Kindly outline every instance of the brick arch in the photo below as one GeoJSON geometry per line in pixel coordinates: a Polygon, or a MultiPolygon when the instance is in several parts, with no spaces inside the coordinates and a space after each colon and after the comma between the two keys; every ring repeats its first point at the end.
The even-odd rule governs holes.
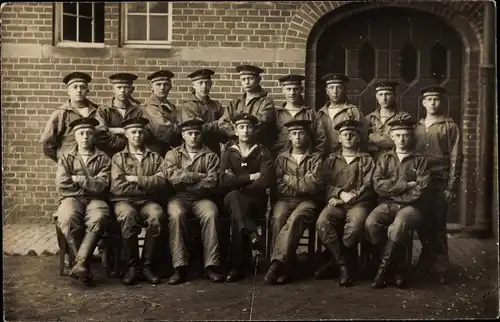
{"type": "Polygon", "coordinates": [[[466,192],[460,199],[459,208],[462,212],[460,216],[462,227],[473,221],[476,204],[476,194],[475,187],[480,156],[478,146],[480,136],[479,111],[480,96],[479,91],[479,77],[480,55],[482,48],[482,3],[460,1],[446,2],[427,1],[419,2],[377,2],[323,1],[321,2],[308,2],[302,5],[292,20],[286,34],[286,48],[300,48],[306,50],[305,69],[306,78],[305,91],[305,98],[308,105],[315,107],[316,75],[317,44],[323,33],[330,25],[350,16],[354,13],[384,7],[392,7],[419,10],[436,16],[455,30],[462,40],[464,47],[463,59],[464,59],[462,87],[463,93],[461,110],[462,114],[462,124],[459,125],[462,130],[463,143],[462,190],[466,192]]]}
{"type": "Polygon", "coordinates": [[[285,35],[285,48],[296,48],[307,49],[310,40],[317,28],[324,29],[321,25],[325,23],[329,25],[326,15],[334,10],[342,9],[344,16],[357,12],[383,7],[398,7],[409,8],[427,12],[435,15],[441,18],[445,22],[458,31],[466,48],[473,51],[477,51],[481,50],[482,44],[482,32],[483,26],[482,8],[485,2],[479,1],[475,2],[467,1],[429,1],[417,2],[408,0],[399,2],[394,1],[364,2],[342,1],[309,1],[304,3],[298,10],[290,22],[285,35]]]}

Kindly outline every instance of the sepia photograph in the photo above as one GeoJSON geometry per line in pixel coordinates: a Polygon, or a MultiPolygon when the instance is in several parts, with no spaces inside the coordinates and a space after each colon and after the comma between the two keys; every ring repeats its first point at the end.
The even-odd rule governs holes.
{"type": "Polygon", "coordinates": [[[0,6],[2,177],[3,320],[8,321],[86,321],[365,320],[500,319],[497,51],[497,3],[492,0],[244,1],[173,1],[148,2],[3,2],[0,6]]]}

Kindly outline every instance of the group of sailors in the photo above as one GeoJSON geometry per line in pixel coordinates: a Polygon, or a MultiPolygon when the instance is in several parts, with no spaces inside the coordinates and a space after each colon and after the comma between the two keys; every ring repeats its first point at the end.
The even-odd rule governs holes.
{"type": "Polygon", "coordinates": [[[283,284],[289,280],[299,242],[307,226],[315,223],[317,236],[329,255],[329,260],[315,271],[318,279],[328,278],[338,269],[340,286],[352,286],[354,271],[360,263],[373,277],[372,287],[379,288],[394,280],[397,286],[404,285],[406,271],[404,245],[416,230],[423,245],[417,271],[435,276],[440,283],[445,283],[449,263],[446,235],[446,212],[456,192],[461,164],[460,131],[453,120],[442,113],[442,101],[447,89],[437,86],[421,89],[425,117],[416,122],[396,105],[396,82],[386,81],[378,83],[376,89],[377,108],[367,115],[347,101],[346,88],[349,78],[342,74],[327,74],[323,78],[329,100],[318,110],[306,105],[302,95],[304,75],[286,75],[278,79],[286,102],[278,106],[260,85],[262,69],[251,65],[237,66],[243,94],[225,106],[209,97],[214,71],[205,68],[191,73],[191,96],[178,107],[167,100],[175,74],[167,70],[160,70],[148,76],[152,94],[143,104],[132,96],[136,75],[125,72],[109,76],[113,89],[113,96],[109,103],[98,106],[87,98],[91,76],[83,72],[73,72],[63,78],[70,98],[53,112],[42,134],[41,141],[45,156],[57,163],[56,183],[60,198],[55,217],[68,245],[70,275],[86,283],[93,281],[89,261],[109,220],[116,220],[120,226],[123,254],[126,265],[123,284],[135,284],[142,277],[154,285],[161,280],[155,269],[155,251],[163,232],[167,232],[174,272],[168,281],[171,285],[186,281],[189,260],[187,218],[194,215],[200,221],[204,268],[207,277],[214,282],[232,282],[243,278],[249,250],[264,252],[264,241],[257,228],[257,222],[266,212],[269,191],[272,217],[270,265],[264,278],[266,283],[283,284]],[[221,263],[227,259],[220,256],[218,220],[223,214],[230,219],[230,238],[228,255],[229,271],[221,272],[221,263]],[[142,228],[146,229],[144,248],[140,259],[138,237],[142,228]],[[364,246],[366,256],[358,258],[358,243],[364,246]]]}

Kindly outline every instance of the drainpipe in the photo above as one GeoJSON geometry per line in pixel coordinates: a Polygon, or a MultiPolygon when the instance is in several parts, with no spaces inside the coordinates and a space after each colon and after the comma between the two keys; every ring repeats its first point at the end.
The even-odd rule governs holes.
{"type": "Polygon", "coordinates": [[[476,237],[488,237],[492,231],[492,217],[498,215],[493,213],[493,204],[495,196],[493,196],[493,185],[496,184],[496,180],[493,176],[494,162],[494,131],[497,131],[495,110],[497,109],[496,92],[496,72],[495,68],[496,48],[495,31],[496,27],[495,6],[493,1],[486,1],[484,11],[484,30],[482,60],[480,68],[480,88],[481,102],[480,106],[481,110],[480,127],[480,156],[479,173],[477,185],[479,189],[477,196],[477,210],[474,224],[470,229],[476,237]]]}

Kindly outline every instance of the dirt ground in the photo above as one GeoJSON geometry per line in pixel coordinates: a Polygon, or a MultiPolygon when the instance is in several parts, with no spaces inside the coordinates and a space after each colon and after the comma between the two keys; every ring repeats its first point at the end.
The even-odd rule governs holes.
{"type": "Polygon", "coordinates": [[[257,275],[252,305],[253,276],[237,283],[214,284],[201,277],[181,285],[171,286],[165,283],[157,286],[152,286],[144,283],[129,287],[124,286],[117,280],[104,278],[104,273],[99,263],[94,263],[97,286],[84,289],[71,278],[58,276],[58,257],[4,257],[4,299],[5,319],[9,321],[20,320],[53,320],[64,321],[87,320],[115,321],[128,320],[248,320],[299,319],[303,320],[334,319],[366,319],[389,318],[394,319],[423,318],[493,318],[498,316],[498,264],[496,246],[479,250],[476,257],[463,259],[460,264],[454,263],[451,283],[440,287],[425,279],[416,279],[405,291],[390,287],[380,290],[371,290],[370,281],[360,281],[352,288],[340,288],[335,280],[317,281],[310,277],[292,281],[289,285],[271,286],[263,284],[263,275],[257,275]]]}

